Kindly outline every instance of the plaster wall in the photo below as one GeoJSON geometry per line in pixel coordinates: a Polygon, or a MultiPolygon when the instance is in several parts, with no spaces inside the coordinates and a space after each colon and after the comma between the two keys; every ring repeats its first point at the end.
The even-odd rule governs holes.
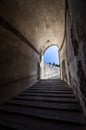
{"type": "Polygon", "coordinates": [[[36,82],[37,82],[38,78],[38,70],[40,58],[39,54],[33,50],[30,46],[25,43],[23,39],[21,40],[18,36],[13,33],[8,29],[2,26],[0,26],[0,59],[0,103],[2,103],[8,100],[12,97],[15,96],[23,90],[36,82]]]}
{"type": "MultiPolygon", "coordinates": [[[[85,24],[86,16],[84,15],[83,15],[86,11],[86,3],[85,1],[77,0],[68,0],[68,2],[66,8],[66,57],[68,58],[66,58],[68,66],[66,69],[68,70],[69,74],[69,80],[67,80],[67,82],[69,81],[70,86],[73,90],[74,93],[80,101],[83,108],[84,115],[86,116],[86,52],[86,46],[85,48],[86,42],[86,22],[85,24]],[[83,19],[82,17],[83,16],[83,19]]],[[[64,56],[61,56],[62,60],[63,59],[62,57],[64,56]]],[[[64,48],[63,46],[62,50],[64,48]]]]}
{"type": "Polygon", "coordinates": [[[7,0],[1,0],[0,3],[0,57],[1,61],[0,68],[0,90],[1,102],[3,102],[8,99],[17,94],[25,88],[30,86],[32,84],[30,83],[34,83],[39,79],[40,69],[39,65],[40,59],[40,55],[48,46],[57,44],[56,45],[60,46],[60,44],[63,38],[64,28],[64,15],[65,1],[63,0],[34,0],[11,0],[5,1],[7,0]]]}
{"type": "Polygon", "coordinates": [[[71,36],[72,42],[74,53],[74,55],[76,59],[77,65],[76,63],[77,68],[77,72],[76,72],[78,77],[78,81],[80,86],[80,89],[84,96],[86,97],[86,21],[85,23],[86,19],[86,15],[83,15],[86,11],[86,2],[84,1],[78,0],[74,1],[74,0],[72,1],[68,0],[69,4],[69,8],[70,12],[69,10],[71,21],[71,25],[72,23],[71,28],[72,28],[71,31],[71,36]],[[83,16],[83,18],[81,17],[83,16]]]}
{"type": "Polygon", "coordinates": [[[37,50],[41,52],[43,48],[45,48],[51,45],[56,45],[60,46],[61,41],[62,43],[64,32],[64,19],[65,1],[63,0],[20,0],[9,0],[6,2],[5,0],[1,0],[0,3],[0,16],[1,16],[8,22],[24,36],[34,45],[37,50]]]}
{"type": "Polygon", "coordinates": [[[44,67],[43,71],[44,69],[43,74],[43,79],[54,79],[52,78],[56,79],[60,78],[60,67],[58,67],[44,63],[44,64],[43,68],[44,67]]]}

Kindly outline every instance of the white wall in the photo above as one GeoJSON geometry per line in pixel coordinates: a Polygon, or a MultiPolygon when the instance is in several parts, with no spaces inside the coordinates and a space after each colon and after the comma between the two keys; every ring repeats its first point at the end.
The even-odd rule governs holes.
{"type": "Polygon", "coordinates": [[[60,78],[60,67],[58,67],[48,64],[44,63],[43,67],[43,71],[41,72],[43,72],[42,77],[43,75],[42,79],[49,79],[56,78],[54,79],[59,78],[60,78]]]}

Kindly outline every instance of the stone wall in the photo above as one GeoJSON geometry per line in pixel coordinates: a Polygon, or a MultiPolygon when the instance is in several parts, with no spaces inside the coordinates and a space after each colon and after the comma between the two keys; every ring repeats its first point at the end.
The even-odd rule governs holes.
{"type": "Polygon", "coordinates": [[[69,73],[67,68],[68,68],[67,54],[66,43],[66,39],[65,37],[63,47],[62,48],[60,52],[59,51],[60,57],[60,61],[61,75],[61,79],[64,79],[67,83],[68,81],[69,86],[70,85],[69,80],[69,73]]]}
{"type": "Polygon", "coordinates": [[[63,72],[61,74],[61,78],[63,78],[65,77],[67,82],[73,90],[74,93],[80,101],[83,108],[83,110],[86,117],[86,114],[86,80],[86,21],[86,15],[83,15],[86,11],[86,2],[81,0],[66,0],[66,6],[65,23],[65,40],[62,49],[60,51],[60,55],[61,61],[60,59],[61,68],[61,72],[63,69],[63,72]],[[83,18],[81,17],[83,16],[83,18]]]}
{"type": "Polygon", "coordinates": [[[59,46],[62,40],[64,31],[64,8],[65,8],[64,4],[64,0],[54,0],[56,1],[50,0],[21,0],[11,0],[5,1],[7,0],[1,0],[0,3],[0,102],[3,102],[14,96],[15,96],[19,93],[24,89],[34,83],[39,79],[40,69],[40,56],[45,49],[50,46],[58,43],[58,47],[59,46]]]}
{"type": "Polygon", "coordinates": [[[1,16],[11,24],[20,32],[34,45],[37,50],[41,51],[43,48],[44,50],[48,47],[52,45],[54,45],[58,43],[58,47],[62,41],[64,30],[64,10],[65,6],[64,6],[65,1],[63,0],[20,0],[10,0],[4,1],[6,0],[0,0],[0,16],[1,16]]]}
{"type": "Polygon", "coordinates": [[[84,14],[85,11],[86,13],[86,2],[84,1],[78,0],[74,1],[74,0],[72,1],[68,0],[68,5],[69,3],[68,10],[68,17],[70,24],[71,25],[67,25],[68,27],[69,32],[67,34],[69,35],[70,33],[70,36],[68,36],[71,40],[72,47],[73,49],[72,48],[73,52],[73,57],[75,58],[76,66],[75,64],[76,68],[75,67],[76,71],[76,75],[74,76],[71,75],[71,77],[75,77],[73,78],[77,77],[79,79],[75,79],[77,83],[77,80],[79,85],[80,85],[80,89],[83,95],[86,97],[86,56],[85,51],[86,53],[86,46],[85,48],[86,42],[86,22],[85,24],[86,16],[82,14],[84,14]],[[83,18],[82,17],[83,15],[83,18]]]}
{"type": "Polygon", "coordinates": [[[60,67],[56,67],[56,66],[44,63],[44,64],[43,68],[44,66],[42,73],[43,71],[43,78],[41,79],[56,79],[60,78],[60,67]]]}
{"type": "Polygon", "coordinates": [[[10,98],[17,95],[19,93],[23,90],[36,82],[38,78],[38,70],[40,58],[40,56],[38,52],[24,36],[19,32],[10,24],[2,18],[0,16],[0,103],[2,103],[6,101],[10,98]]]}
{"type": "Polygon", "coordinates": [[[70,33],[70,36],[68,36],[70,39],[72,45],[73,51],[73,53],[74,57],[73,55],[74,62],[73,60],[73,65],[72,65],[70,61],[69,65],[70,73],[71,85],[75,88],[77,88],[77,92],[82,106],[83,106],[83,109],[86,117],[86,52],[85,54],[86,50],[86,46],[85,48],[86,42],[86,15],[83,14],[86,12],[86,1],[79,0],[73,1],[75,0],[68,0],[68,9],[67,7],[68,18],[71,24],[69,26],[67,23],[68,29],[69,30],[71,30],[66,34],[69,35],[70,33]],[[70,66],[73,66],[75,64],[75,68],[70,66]]]}

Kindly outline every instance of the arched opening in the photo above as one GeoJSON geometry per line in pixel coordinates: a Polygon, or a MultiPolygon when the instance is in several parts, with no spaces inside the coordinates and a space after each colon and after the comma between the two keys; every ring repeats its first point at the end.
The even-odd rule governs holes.
{"type": "Polygon", "coordinates": [[[56,79],[60,78],[60,69],[59,56],[58,49],[59,51],[58,46],[51,46],[47,48],[46,48],[44,52],[42,57],[41,70],[41,79],[56,79]]]}

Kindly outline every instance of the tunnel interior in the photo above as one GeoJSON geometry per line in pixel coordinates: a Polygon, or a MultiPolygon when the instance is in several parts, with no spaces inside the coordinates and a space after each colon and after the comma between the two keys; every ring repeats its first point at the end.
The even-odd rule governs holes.
{"type": "Polygon", "coordinates": [[[86,15],[83,15],[86,10],[86,2],[83,0],[57,0],[36,0],[38,1],[32,0],[14,0],[16,1],[9,0],[6,2],[5,0],[1,0],[0,3],[0,60],[1,58],[0,65],[0,102],[1,104],[7,101],[18,94],[26,88],[29,87],[40,79],[39,72],[40,67],[40,63],[42,60],[43,53],[49,46],[56,45],[59,47],[60,65],[60,78],[65,80],[71,88],[76,96],[79,99],[85,113],[86,107],[86,42],[86,15]]]}

